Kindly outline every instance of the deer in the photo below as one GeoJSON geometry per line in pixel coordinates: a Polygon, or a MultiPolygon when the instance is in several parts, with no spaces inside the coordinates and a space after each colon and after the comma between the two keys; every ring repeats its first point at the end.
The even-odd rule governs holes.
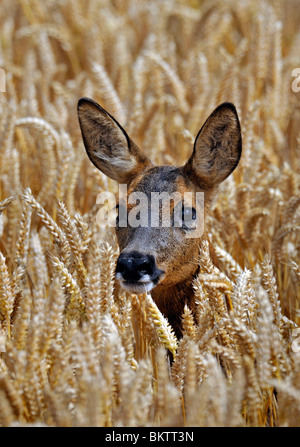
{"type": "MultiPolygon", "coordinates": [[[[83,142],[89,159],[102,173],[121,184],[126,185],[128,196],[134,192],[143,192],[149,199],[150,207],[152,192],[173,194],[178,191],[181,195],[187,192],[204,194],[204,215],[208,213],[219,185],[237,168],[242,152],[242,141],[240,121],[235,106],[229,102],[222,103],[210,114],[200,129],[195,139],[191,155],[183,166],[154,165],[128,135],[116,119],[92,99],[83,97],[78,100],[78,116],[83,142]]],[[[119,255],[116,263],[115,278],[120,287],[133,294],[149,293],[161,312],[167,319],[178,338],[182,337],[181,319],[186,304],[195,313],[195,297],[193,282],[199,271],[199,247],[207,232],[192,238],[193,225],[147,226],[119,226],[117,216],[116,227],[116,237],[119,248],[119,255]]],[[[182,222],[191,222],[197,218],[194,200],[182,207],[182,222]]],[[[169,211],[174,213],[176,204],[169,211]]],[[[125,211],[130,212],[128,202],[125,211]]],[[[117,205],[120,212],[121,203],[117,205]]],[[[213,247],[210,248],[213,257],[213,247]]]]}

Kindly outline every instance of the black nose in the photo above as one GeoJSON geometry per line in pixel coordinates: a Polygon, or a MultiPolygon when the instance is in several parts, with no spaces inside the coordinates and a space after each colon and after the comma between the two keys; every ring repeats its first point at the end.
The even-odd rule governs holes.
{"type": "Polygon", "coordinates": [[[151,255],[145,255],[134,251],[127,253],[121,253],[118,259],[116,269],[116,273],[120,273],[125,281],[137,281],[141,279],[144,275],[149,275],[149,279],[154,280],[163,272],[157,269],[154,257],[151,255]]]}

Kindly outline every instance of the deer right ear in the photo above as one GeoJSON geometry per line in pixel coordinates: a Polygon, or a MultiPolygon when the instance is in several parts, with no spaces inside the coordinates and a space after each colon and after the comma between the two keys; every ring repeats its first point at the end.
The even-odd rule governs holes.
{"type": "Polygon", "coordinates": [[[78,116],[84,144],[88,155],[93,164],[102,172],[112,179],[116,180],[120,183],[128,183],[140,172],[148,165],[152,163],[145,157],[118,122],[96,102],[87,98],[81,98],[78,103],[78,116]]]}
{"type": "Polygon", "coordinates": [[[199,132],[195,140],[193,154],[183,169],[201,189],[206,190],[210,189],[216,186],[226,179],[234,170],[237,166],[241,157],[242,147],[241,129],[237,112],[233,104],[229,103],[223,103],[216,108],[208,118],[199,132]]]}

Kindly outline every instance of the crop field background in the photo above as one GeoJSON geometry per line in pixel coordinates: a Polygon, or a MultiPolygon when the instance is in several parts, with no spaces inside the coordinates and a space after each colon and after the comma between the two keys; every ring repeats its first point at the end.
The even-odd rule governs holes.
{"type": "Polygon", "coordinates": [[[5,92],[0,92],[0,426],[40,426],[300,426],[300,325],[299,210],[300,86],[293,70],[300,67],[300,9],[298,0],[264,0],[218,1],[184,0],[0,0],[0,66],[5,74],[5,92]],[[187,306],[183,315],[183,337],[179,340],[149,295],[130,295],[118,290],[113,277],[118,251],[114,230],[97,226],[97,195],[103,191],[117,192],[117,184],[95,169],[85,153],[77,118],[77,100],[84,95],[94,99],[110,112],[154,163],[181,165],[190,157],[195,136],[209,114],[224,100],[235,103],[242,125],[243,153],[238,169],[221,186],[205,223],[219,262],[217,267],[210,258],[207,239],[199,247],[200,271],[194,283],[197,301],[196,319],[187,306]],[[175,357],[172,364],[168,351],[175,357]]]}

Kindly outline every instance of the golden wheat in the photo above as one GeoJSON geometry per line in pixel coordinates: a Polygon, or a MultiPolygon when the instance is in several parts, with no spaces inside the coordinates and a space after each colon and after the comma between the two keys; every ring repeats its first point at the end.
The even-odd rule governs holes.
{"type": "Polygon", "coordinates": [[[299,248],[299,148],[299,93],[292,91],[292,70],[299,65],[300,11],[296,0],[224,2],[201,0],[100,0],[22,1],[2,0],[0,16],[0,66],[6,71],[6,92],[0,96],[0,425],[91,426],[295,426],[300,424],[300,354],[295,331],[300,323],[299,248]],[[154,162],[181,164],[189,157],[195,135],[210,111],[222,101],[234,101],[241,118],[243,137],[243,154],[240,166],[221,188],[206,219],[207,232],[221,266],[216,267],[210,258],[207,240],[202,242],[199,254],[200,273],[194,282],[196,297],[196,318],[186,305],[183,315],[183,337],[178,340],[169,324],[149,295],[131,296],[119,290],[114,281],[114,272],[118,251],[113,231],[98,226],[96,197],[102,190],[116,192],[116,185],[95,169],[85,155],[76,115],[76,104],[80,96],[92,97],[116,117],[154,162]]]}

